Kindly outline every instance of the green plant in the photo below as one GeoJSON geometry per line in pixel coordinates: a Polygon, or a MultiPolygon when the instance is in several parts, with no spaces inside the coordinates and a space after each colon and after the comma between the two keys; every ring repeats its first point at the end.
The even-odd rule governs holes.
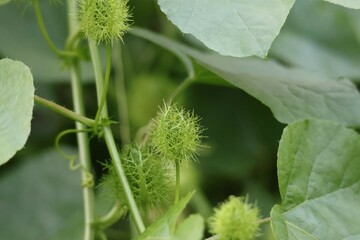
{"type": "MultiPolygon", "coordinates": [[[[360,30],[357,26],[360,3],[354,1],[328,0],[352,10],[320,1],[271,0],[251,1],[157,1],[161,11],[184,33],[189,33],[199,40],[183,37],[146,2],[121,0],[85,0],[60,2],[34,0],[12,3],[1,1],[0,18],[0,55],[20,60],[0,59],[0,164],[6,164],[10,159],[26,157],[53,138],[58,154],[50,151],[18,170],[9,164],[4,165],[2,172],[9,171],[9,175],[0,178],[0,189],[4,197],[0,202],[0,211],[15,211],[23,208],[43,213],[50,209],[57,211],[50,217],[38,220],[44,225],[43,239],[194,239],[287,239],[356,239],[360,234],[359,226],[360,138],[355,129],[360,126],[360,95],[355,85],[360,76],[358,68],[360,30]],[[277,204],[276,192],[269,193],[264,187],[274,170],[271,166],[271,152],[257,136],[261,135],[277,147],[277,131],[283,126],[267,123],[274,118],[287,125],[283,131],[277,153],[277,174],[281,204],[277,204]],[[59,120],[60,127],[50,126],[50,112],[44,112],[44,126],[35,127],[40,118],[35,111],[44,111],[36,106],[34,115],[34,103],[45,107],[75,122],[75,128],[59,120]],[[73,104],[73,110],[39,96],[43,88],[47,98],[56,98],[51,89],[55,82],[62,82],[65,104],[73,104]],[[62,172],[61,168],[45,159],[56,159],[61,156],[69,161],[70,171],[62,172]],[[248,193],[252,200],[231,196],[212,212],[212,200],[227,199],[227,195],[248,193]],[[266,110],[236,89],[240,88],[272,110],[273,118],[266,110]],[[49,188],[61,188],[61,197],[45,199],[49,188]],[[53,185],[49,187],[44,179],[30,176],[43,170],[53,185]],[[231,181],[236,181],[242,189],[226,194],[231,181]],[[324,21],[311,19],[307,11],[323,14],[324,21]],[[7,205],[12,194],[25,194],[17,198],[12,209],[7,205]],[[18,155],[14,156],[25,145],[31,130],[35,136],[18,155]],[[194,214],[187,217],[184,210],[189,203],[194,214]],[[68,196],[59,182],[68,180],[68,196]],[[72,216],[65,219],[53,218],[63,212],[72,216]],[[70,137],[76,137],[77,148],[64,146],[73,144],[70,137]],[[170,35],[188,44],[179,43],[163,35],[170,35]],[[26,197],[40,197],[29,205],[26,197]],[[318,59],[310,64],[307,52],[318,59]],[[140,25],[159,30],[161,34],[148,30],[140,25]],[[307,21],[318,26],[311,28],[305,26],[307,21]],[[170,52],[149,45],[144,39],[170,52]],[[201,83],[206,91],[196,92],[201,83]],[[271,227],[271,234],[266,234],[268,222],[271,227]],[[296,12],[286,20],[291,8],[296,12]],[[82,201],[74,196],[82,191],[82,201]],[[340,28],[342,32],[337,36],[333,30],[340,28]],[[41,135],[43,128],[50,129],[45,135],[41,135]],[[25,11],[17,9],[18,5],[27,7],[25,11]],[[221,98],[216,95],[223,91],[227,92],[221,98]],[[17,24],[19,28],[10,26],[6,22],[17,24]],[[254,175],[264,186],[253,180],[254,175]],[[151,17],[141,16],[149,11],[151,17]],[[242,107],[232,108],[234,102],[242,107]],[[229,156],[236,161],[228,163],[229,156]],[[229,180],[222,185],[221,178],[229,180]],[[210,191],[213,199],[206,197],[210,191]],[[210,52],[198,40],[214,52],[210,52]],[[250,204],[256,198],[258,204],[250,204]],[[81,180],[75,179],[79,172],[81,180]],[[228,98],[227,106],[222,102],[228,98]]],[[[30,221],[21,214],[13,214],[15,223],[0,217],[0,229],[6,239],[39,239],[38,232],[16,231],[12,229],[18,222],[23,228],[30,221]]]]}

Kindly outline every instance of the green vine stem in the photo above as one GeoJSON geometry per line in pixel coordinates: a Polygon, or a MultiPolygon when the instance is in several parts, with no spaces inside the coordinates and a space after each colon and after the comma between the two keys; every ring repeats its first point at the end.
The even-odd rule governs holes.
{"type": "MultiPolygon", "coordinates": [[[[104,126],[103,128],[105,141],[117,174],[119,178],[120,182],[125,194],[126,199],[132,218],[139,233],[144,232],[145,228],[140,212],[137,206],[131,190],[120,160],[120,158],[114,139],[113,135],[109,126],[104,126]]],[[[96,88],[97,92],[98,104],[100,104],[104,87],[102,72],[100,61],[99,54],[97,47],[94,41],[89,40],[89,45],[91,57],[95,74],[96,88]]],[[[106,103],[101,112],[101,117],[105,119],[108,117],[106,103]]]]}
{"type": "Polygon", "coordinates": [[[59,57],[66,57],[71,58],[76,57],[79,55],[75,52],[64,51],[57,48],[51,39],[46,29],[43,19],[39,0],[35,0],[34,2],[33,0],[33,6],[35,11],[36,17],[38,24],[40,30],[47,44],[54,53],[59,57]]]}
{"type": "Polygon", "coordinates": [[[106,104],[106,99],[109,86],[110,79],[111,63],[111,49],[109,45],[106,45],[106,66],[104,82],[103,88],[99,105],[96,115],[95,119],[95,123],[94,128],[96,132],[99,124],[102,111],[102,110],[106,104]]]}
{"type": "MultiPolygon", "coordinates": [[[[84,240],[93,240],[95,237],[95,233],[94,229],[92,225],[94,221],[94,191],[93,187],[89,186],[83,186],[83,194],[85,214],[85,229],[84,240]]],[[[90,152],[88,143],[89,139],[87,133],[77,133],[77,139],[79,151],[79,156],[80,162],[83,167],[81,174],[82,182],[86,182],[88,179],[88,173],[92,172],[90,152]]],[[[72,92],[74,104],[74,108],[76,112],[84,114],[83,94],[81,86],[79,68],[77,64],[70,67],[72,74],[71,78],[72,92]]],[[[76,129],[81,130],[85,130],[87,127],[80,123],[76,123],[76,129]]]]}
{"type": "Polygon", "coordinates": [[[104,129],[104,137],[112,160],[116,171],[123,189],[125,193],[126,201],[127,201],[132,218],[139,233],[144,232],[145,228],[140,212],[137,206],[130,187],[123,169],[117,149],[115,143],[111,130],[109,126],[105,126],[104,129]]]}
{"type": "MultiPolygon", "coordinates": [[[[83,34],[80,30],[76,30],[78,31],[74,31],[71,35],[69,35],[66,41],[65,48],[67,50],[71,51],[72,48],[73,50],[73,48],[77,43],[79,41],[83,38],[83,34]]],[[[80,54],[79,57],[81,56],[80,54]]]]}
{"type": "MultiPolygon", "coordinates": [[[[94,220],[94,188],[90,184],[83,186],[82,193],[83,191],[84,213],[85,222],[84,231],[84,240],[95,240],[95,230],[93,226],[94,220]]],[[[85,115],[84,105],[83,100],[83,96],[80,71],[79,67],[78,62],[74,62],[70,65],[71,75],[71,82],[72,94],[74,105],[74,109],[77,114],[85,115]]],[[[87,133],[77,133],[77,139],[79,151],[79,159],[83,169],[81,172],[81,177],[83,183],[87,181],[92,170],[91,160],[87,133]]],[[[67,0],[68,12],[69,32],[69,36],[73,36],[78,30],[76,19],[75,17],[77,13],[77,1],[67,0]]],[[[81,131],[87,129],[82,123],[75,123],[76,129],[81,131]]]]}
{"type": "Polygon", "coordinates": [[[121,207],[119,203],[116,203],[108,213],[104,216],[99,219],[96,223],[98,229],[105,229],[111,226],[115,223],[126,213],[128,209],[125,207],[121,207]]]}
{"type": "Polygon", "coordinates": [[[258,222],[260,225],[268,223],[271,221],[271,217],[267,217],[267,218],[260,219],[258,222]]]}
{"type": "Polygon", "coordinates": [[[59,134],[58,135],[55,140],[55,147],[60,155],[64,158],[69,160],[69,166],[70,170],[76,170],[83,167],[82,166],[79,162],[79,164],[75,164],[75,162],[78,157],[77,155],[70,155],[64,152],[61,148],[60,144],[60,140],[65,136],[69,134],[82,133],[89,132],[93,130],[91,129],[86,129],[82,130],[74,129],[70,129],[63,131],[59,134]]]}
{"type": "Polygon", "coordinates": [[[174,99],[181,93],[186,89],[193,83],[194,79],[194,77],[191,77],[189,76],[179,85],[178,86],[168,99],[167,102],[168,105],[170,105],[172,100],[174,99]]]}
{"type": "Polygon", "coordinates": [[[129,121],[127,101],[126,95],[125,82],[123,64],[122,58],[121,43],[119,40],[114,43],[114,51],[113,58],[115,74],[115,88],[117,93],[116,95],[118,106],[118,110],[120,122],[120,135],[121,139],[124,144],[129,144],[131,141],[130,126],[129,121]]]}
{"type": "Polygon", "coordinates": [[[43,98],[36,95],[35,94],[34,99],[35,103],[39,104],[48,108],[55,112],[60,114],[68,118],[81,123],[89,127],[93,127],[95,122],[95,121],[89,118],[83,116],[77,113],[59,105],[53,102],[43,98]]]}

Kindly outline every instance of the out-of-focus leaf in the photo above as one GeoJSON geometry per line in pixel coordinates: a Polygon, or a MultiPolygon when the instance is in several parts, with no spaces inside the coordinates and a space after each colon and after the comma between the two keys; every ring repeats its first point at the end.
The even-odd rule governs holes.
{"type": "Polygon", "coordinates": [[[288,64],[298,67],[315,71],[322,75],[336,78],[341,77],[348,77],[354,79],[360,79],[360,70],[358,66],[360,65],[360,56],[351,56],[339,53],[336,52],[336,49],[330,48],[298,33],[295,33],[290,30],[281,33],[274,43],[271,52],[272,56],[275,56],[288,64]]]}
{"type": "Polygon", "coordinates": [[[31,131],[31,124],[34,102],[33,98],[35,89],[33,83],[33,77],[28,67],[21,62],[8,59],[2,59],[0,62],[0,147],[0,165],[4,164],[12,158],[18,150],[20,150],[25,144],[31,131]]]}
{"type": "Polygon", "coordinates": [[[275,207],[272,212],[272,226],[277,239],[285,240],[324,239],[358,239],[360,235],[360,218],[357,218],[360,214],[360,176],[358,172],[360,168],[360,137],[358,133],[343,126],[335,123],[317,120],[306,120],[290,125],[285,129],[279,145],[278,158],[278,173],[279,185],[282,201],[281,207],[275,207]]]}
{"type": "MultiPolygon", "coordinates": [[[[146,229],[136,240],[141,240],[162,239],[171,240],[175,233],[175,229],[177,220],[181,213],[184,209],[194,193],[193,191],[180,200],[175,204],[159,219],[148,227],[146,229]]],[[[186,228],[187,222],[185,226],[186,228]]],[[[181,235],[181,231],[179,234],[181,235]]],[[[193,221],[195,220],[190,220],[193,221]]]]}
{"type": "Polygon", "coordinates": [[[204,220],[202,216],[198,214],[196,214],[190,216],[181,223],[178,227],[175,233],[174,240],[190,240],[188,239],[195,240],[199,240],[203,239],[204,224],[204,220]]]}
{"type": "Polygon", "coordinates": [[[141,127],[147,124],[156,114],[160,107],[163,103],[163,99],[169,97],[176,87],[176,85],[163,76],[159,75],[152,75],[148,74],[146,75],[141,75],[129,81],[127,93],[128,98],[129,110],[129,119],[131,123],[134,130],[137,130],[141,127]],[[146,91],[139,91],[139,89],[146,89],[146,91]]]}
{"type": "Polygon", "coordinates": [[[237,87],[242,89],[257,99],[270,108],[276,118],[283,123],[290,123],[298,120],[310,118],[330,120],[352,126],[360,126],[360,95],[355,86],[349,81],[344,79],[340,80],[336,80],[311,72],[299,69],[286,68],[273,61],[268,61],[250,58],[242,59],[222,56],[215,54],[203,53],[177,43],[145,30],[135,29],[132,33],[159,44],[166,42],[168,49],[175,49],[179,50],[193,58],[201,65],[237,87]]]}
{"type": "Polygon", "coordinates": [[[279,35],[274,42],[268,55],[273,56],[290,65],[300,67],[318,72],[324,75],[332,77],[347,77],[353,80],[360,80],[360,71],[358,66],[360,65],[360,34],[356,35],[358,28],[358,10],[349,9],[336,5],[327,3],[323,1],[303,0],[296,2],[286,22],[279,35]]]}
{"type": "Polygon", "coordinates": [[[5,4],[11,1],[9,0],[0,0],[0,6],[5,4]]]}
{"type": "Polygon", "coordinates": [[[352,27],[353,31],[355,35],[355,38],[360,45],[360,24],[357,23],[360,21],[360,15],[358,10],[355,11],[351,11],[351,12],[348,16],[349,23],[352,27]]]}
{"type": "MultiPolygon", "coordinates": [[[[49,48],[42,36],[39,29],[34,12],[30,5],[9,4],[0,8],[0,30],[1,34],[0,41],[0,54],[13,59],[20,60],[29,66],[34,76],[35,81],[41,81],[49,83],[62,82],[70,82],[69,72],[65,69],[62,69],[62,63],[49,48]]],[[[50,4],[49,1],[40,1],[45,24],[51,38],[57,47],[62,48],[65,43],[67,35],[67,18],[65,4],[50,4]]],[[[93,79],[93,71],[90,63],[82,64],[83,68],[82,75],[84,80],[89,80],[93,79]]]]}
{"type": "Polygon", "coordinates": [[[254,0],[250,1],[236,0],[227,1],[209,0],[194,1],[190,0],[175,1],[171,0],[158,0],[161,9],[168,17],[182,32],[191,34],[200,40],[207,46],[223,55],[242,57],[254,55],[262,57],[266,56],[272,42],[278,34],[295,0],[254,0]]]}
{"type": "Polygon", "coordinates": [[[324,0],[335,4],[336,4],[346,7],[350,8],[359,9],[360,9],[360,2],[357,0],[324,0]]]}
{"type": "MultiPolygon", "coordinates": [[[[210,138],[204,139],[204,144],[210,147],[203,150],[199,158],[200,162],[197,165],[209,183],[209,191],[216,189],[217,202],[225,198],[230,194],[220,181],[223,177],[221,176],[227,176],[226,181],[241,185],[242,189],[244,187],[243,182],[246,182],[246,178],[252,176],[253,172],[257,171],[256,166],[262,166],[261,169],[272,169],[276,159],[277,143],[282,131],[284,127],[274,119],[269,109],[247,94],[234,88],[227,88],[203,84],[191,86],[188,91],[190,99],[186,102],[189,109],[193,109],[202,118],[201,123],[207,128],[204,134],[210,138]],[[221,127],[218,126],[221,121],[221,127]]],[[[252,191],[249,196],[255,196],[252,191]]],[[[274,205],[273,201],[270,208],[274,205]]],[[[257,177],[257,181],[261,180],[257,177]]],[[[258,204],[261,206],[262,202],[258,204]]],[[[192,199],[195,200],[196,196],[192,199]]]]}
{"type": "MultiPolygon", "coordinates": [[[[57,152],[53,150],[49,150],[25,160],[14,169],[1,176],[0,181],[0,190],[1,194],[0,203],[0,230],[2,239],[25,239],[29,240],[48,239],[56,240],[65,239],[81,239],[83,230],[81,184],[80,175],[78,171],[70,171],[67,160],[61,158],[57,152]]],[[[66,149],[67,152],[75,152],[70,149],[66,149]]]]}
{"type": "Polygon", "coordinates": [[[248,59],[244,60],[216,55],[204,54],[200,54],[193,52],[189,52],[200,64],[237,87],[244,90],[270,108],[276,119],[283,123],[290,123],[302,119],[311,118],[332,120],[333,121],[346,124],[350,126],[360,126],[360,112],[356,110],[360,109],[360,95],[355,86],[350,81],[343,79],[332,81],[328,78],[317,74],[297,69],[291,69],[283,67],[275,62],[256,59],[248,59]]]}

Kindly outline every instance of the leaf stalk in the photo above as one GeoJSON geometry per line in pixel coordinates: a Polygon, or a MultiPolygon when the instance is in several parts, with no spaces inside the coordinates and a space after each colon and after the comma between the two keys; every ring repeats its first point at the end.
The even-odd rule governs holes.
{"type": "Polygon", "coordinates": [[[35,94],[34,99],[35,103],[39,104],[50,109],[51,110],[64,116],[72,120],[79,122],[88,127],[93,127],[95,123],[96,122],[92,119],[85,117],[84,116],[59,105],[53,102],[36,95],[35,94]]]}

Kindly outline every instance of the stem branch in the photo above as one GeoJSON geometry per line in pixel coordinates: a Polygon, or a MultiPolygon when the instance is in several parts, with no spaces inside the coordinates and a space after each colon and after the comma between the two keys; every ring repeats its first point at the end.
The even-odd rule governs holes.
{"type": "Polygon", "coordinates": [[[105,229],[111,226],[115,223],[126,213],[127,209],[126,207],[121,207],[119,203],[116,203],[110,211],[104,216],[99,219],[96,223],[97,227],[101,229],[105,229]]]}
{"type": "Polygon", "coordinates": [[[170,105],[171,101],[174,99],[182,92],[191,85],[194,79],[195,78],[188,76],[190,77],[188,77],[179,85],[178,86],[172,94],[167,101],[167,104],[170,105]]]}
{"type": "Polygon", "coordinates": [[[96,132],[97,130],[98,124],[102,115],[102,110],[106,104],[106,100],[109,84],[110,79],[111,61],[111,50],[109,45],[107,45],[106,48],[106,67],[105,74],[104,83],[103,87],[100,101],[98,109],[96,115],[95,119],[95,123],[94,128],[96,132]]]}
{"type": "Polygon", "coordinates": [[[258,222],[260,225],[268,223],[271,221],[271,217],[267,217],[267,218],[260,219],[258,222]]]}
{"type": "Polygon", "coordinates": [[[83,116],[77,113],[59,105],[53,102],[43,98],[36,95],[35,94],[34,99],[35,103],[37,103],[50,109],[55,112],[60,114],[75,121],[79,122],[89,127],[91,127],[94,125],[95,121],[89,118],[83,116]]]}
{"type": "MultiPolygon", "coordinates": [[[[83,187],[84,212],[85,216],[85,227],[84,240],[91,240],[95,239],[95,232],[92,226],[94,219],[94,191],[93,187],[87,185],[83,187]]],[[[88,173],[92,172],[90,152],[88,142],[88,133],[77,133],[77,139],[79,150],[79,156],[80,162],[83,167],[81,174],[82,182],[86,182],[88,179],[88,173]]],[[[71,67],[71,81],[74,106],[75,111],[79,113],[84,113],[83,95],[81,87],[79,68],[77,64],[72,66],[71,67]]],[[[76,129],[80,130],[84,130],[87,128],[82,124],[76,122],[76,129]]]]}
{"type": "Polygon", "coordinates": [[[109,126],[105,126],[104,129],[104,136],[106,144],[108,149],[117,174],[119,178],[120,182],[125,194],[126,199],[132,218],[139,233],[141,233],[145,230],[145,226],[142,219],[131,190],[124,171],[120,159],[111,130],[109,126]]]}
{"type": "MultiPolygon", "coordinates": [[[[124,171],[122,165],[115,141],[113,135],[109,126],[104,126],[103,128],[105,141],[118,177],[119,177],[120,183],[124,191],[126,200],[132,217],[134,221],[136,227],[139,233],[143,232],[145,229],[145,227],[141,217],[140,212],[137,206],[130,187],[128,182],[124,171]]],[[[90,52],[95,74],[96,87],[97,91],[98,104],[100,105],[101,100],[104,87],[102,72],[98,50],[96,45],[94,41],[89,40],[89,44],[90,52]]],[[[101,117],[107,118],[107,108],[106,103],[101,111],[101,117]]]]}
{"type": "MultiPolygon", "coordinates": [[[[92,185],[87,184],[84,185],[82,190],[83,194],[84,210],[85,225],[84,232],[84,240],[95,240],[95,230],[93,226],[94,220],[94,189],[92,185]]],[[[78,62],[74,60],[70,66],[71,74],[71,85],[75,112],[81,115],[85,115],[84,105],[83,100],[83,96],[80,71],[78,62]]],[[[81,177],[83,183],[87,181],[92,170],[91,160],[87,133],[77,133],[77,139],[79,150],[79,159],[82,166],[81,177]]],[[[72,0],[67,0],[68,10],[69,34],[71,35],[78,31],[77,27],[76,19],[72,16],[76,16],[77,11],[76,6],[77,2],[72,0]]],[[[79,131],[83,131],[87,128],[82,124],[78,122],[74,124],[79,131]]]]}
{"type": "Polygon", "coordinates": [[[122,59],[121,46],[121,41],[116,41],[114,45],[114,51],[115,53],[113,57],[115,74],[115,88],[117,93],[116,96],[118,104],[118,110],[120,122],[120,135],[121,139],[124,144],[129,144],[131,141],[129,118],[127,102],[125,84],[124,72],[122,59]]]}
{"type": "Polygon", "coordinates": [[[33,0],[33,4],[39,28],[47,44],[54,53],[59,57],[68,57],[73,58],[71,57],[76,57],[79,55],[75,52],[70,52],[61,50],[57,48],[51,39],[46,29],[42,15],[41,9],[40,6],[40,2],[39,0],[35,0],[34,2],[33,0]]]}
{"type": "MultiPolygon", "coordinates": [[[[93,187],[89,185],[85,185],[83,188],[84,214],[85,214],[85,227],[84,240],[91,240],[95,239],[95,232],[92,226],[94,219],[94,191],[93,187]]],[[[86,182],[90,173],[92,172],[90,152],[88,142],[88,133],[77,133],[77,139],[79,150],[79,156],[80,162],[83,167],[81,173],[82,182],[86,182]]],[[[83,114],[84,112],[83,95],[81,87],[79,68],[77,64],[70,67],[71,71],[71,82],[73,98],[74,106],[75,111],[83,114]]],[[[76,129],[83,131],[87,128],[84,125],[80,123],[75,123],[76,129]]]]}

